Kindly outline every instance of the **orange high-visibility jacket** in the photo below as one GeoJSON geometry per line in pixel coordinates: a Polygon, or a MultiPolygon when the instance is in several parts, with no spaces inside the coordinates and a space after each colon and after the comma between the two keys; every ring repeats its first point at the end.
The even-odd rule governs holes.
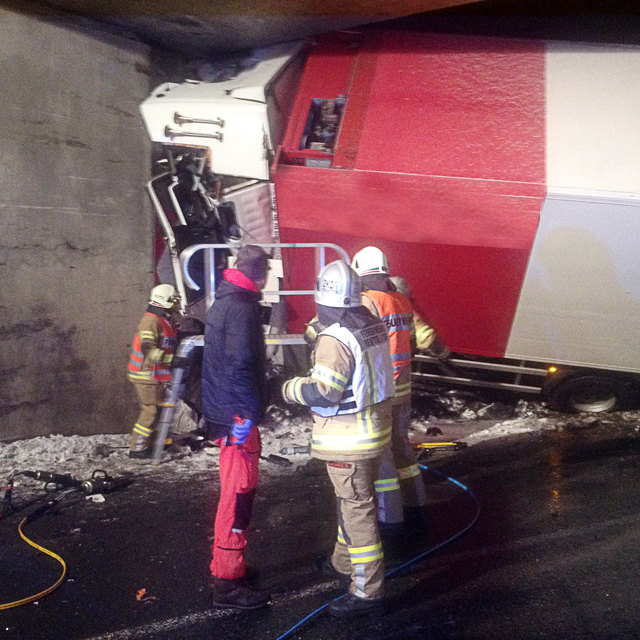
{"type": "Polygon", "coordinates": [[[390,341],[390,351],[392,359],[395,379],[399,377],[403,369],[411,364],[411,333],[413,321],[413,309],[409,300],[402,294],[398,292],[387,292],[370,289],[362,293],[364,305],[371,310],[371,307],[364,298],[368,297],[374,303],[377,313],[386,325],[390,341]]]}
{"type": "Polygon", "coordinates": [[[128,367],[128,377],[134,381],[147,381],[170,382],[171,376],[170,363],[177,344],[177,334],[172,325],[164,318],[149,311],[144,314],[132,343],[128,367]],[[142,342],[151,344],[153,348],[157,348],[163,351],[163,358],[159,361],[153,361],[142,353],[142,342]]]}

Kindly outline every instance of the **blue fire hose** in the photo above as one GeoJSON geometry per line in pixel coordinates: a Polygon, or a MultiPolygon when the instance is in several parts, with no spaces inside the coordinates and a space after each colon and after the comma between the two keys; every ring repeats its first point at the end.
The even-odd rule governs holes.
{"type": "MultiPolygon", "coordinates": [[[[477,499],[473,493],[467,486],[456,480],[442,473],[423,464],[419,464],[420,468],[429,471],[435,475],[444,479],[452,483],[460,488],[467,493],[473,502],[476,508],[475,514],[469,523],[454,535],[432,547],[385,573],[385,578],[389,578],[410,566],[419,562],[461,537],[471,529],[476,523],[480,514],[480,505],[477,499]]],[[[283,640],[288,637],[295,631],[312,618],[328,607],[330,603],[326,603],[305,617],[283,634],[275,640],[283,640]]],[[[338,600],[344,597],[343,595],[333,600],[338,600]]]]}

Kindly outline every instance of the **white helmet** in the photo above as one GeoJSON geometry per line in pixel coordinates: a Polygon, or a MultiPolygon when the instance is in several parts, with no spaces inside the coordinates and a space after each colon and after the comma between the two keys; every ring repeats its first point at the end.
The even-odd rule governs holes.
{"type": "Polygon", "coordinates": [[[152,288],[149,301],[151,305],[158,306],[167,309],[171,308],[173,306],[176,299],[175,294],[175,290],[173,286],[168,284],[161,284],[152,288]]]}
{"type": "Polygon", "coordinates": [[[318,277],[316,286],[315,299],[316,303],[324,306],[340,308],[354,308],[362,305],[360,280],[357,274],[342,260],[336,260],[323,268],[318,277]]]}
{"type": "Polygon", "coordinates": [[[383,274],[388,275],[389,271],[388,262],[386,257],[380,249],[374,246],[367,246],[356,253],[352,261],[351,265],[358,275],[362,276],[374,274],[383,274]]]}

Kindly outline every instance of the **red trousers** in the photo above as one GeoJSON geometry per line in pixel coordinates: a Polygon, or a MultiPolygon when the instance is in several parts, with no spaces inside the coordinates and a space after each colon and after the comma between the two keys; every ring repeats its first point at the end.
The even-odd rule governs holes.
{"type": "Polygon", "coordinates": [[[226,579],[237,579],[245,576],[244,550],[246,546],[246,533],[251,519],[254,497],[258,482],[258,474],[261,445],[258,427],[253,425],[247,440],[243,445],[227,445],[225,437],[216,441],[220,448],[219,466],[220,480],[220,494],[215,521],[213,551],[212,561],[209,567],[213,576],[226,579]]]}

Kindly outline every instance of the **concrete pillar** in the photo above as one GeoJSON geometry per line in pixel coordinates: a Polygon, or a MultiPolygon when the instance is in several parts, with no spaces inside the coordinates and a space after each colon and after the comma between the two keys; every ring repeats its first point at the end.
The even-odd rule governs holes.
{"type": "Polygon", "coordinates": [[[149,49],[131,41],[0,8],[0,267],[0,440],[51,434],[85,434],[129,431],[137,406],[125,375],[129,344],[153,283],[152,212],[143,186],[150,175],[150,147],[137,106],[149,94],[149,49]]]}

